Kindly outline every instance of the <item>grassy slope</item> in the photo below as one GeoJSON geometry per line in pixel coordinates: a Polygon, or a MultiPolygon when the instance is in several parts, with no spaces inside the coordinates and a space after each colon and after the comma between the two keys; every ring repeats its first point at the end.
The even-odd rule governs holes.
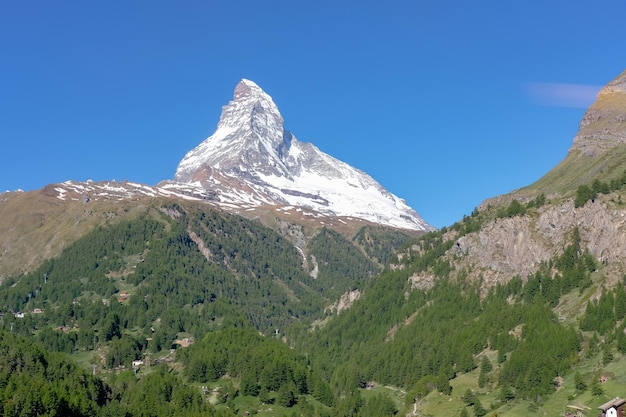
{"type": "MultiPolygon", "coordinates": [[[[49,185],[39,190],[28,192],[9,192],[0,194],[0,283],[5,280],[36,269],[44,260],[52,258],[60,254],[62,249],[100,225],[124,219],[131,219],[171,199],[150,197],[105,201],[90,200],[87,204],[81,200],[65,201],[59,199],[53,185],[49,185]]],[[[368,229],[370,234],[376,234],[376,240],[384,239],[385,235],[403,235],[404,240],[422,234],[411,231],[400,231],[375,225],[356,219],[344,219],[338,218],[310,219],[305,216],[286,214],[272,207],[264,207],[240,213],[243,217],[260,221],[266,226],[276,230],[280,229],[281,223],[288,222],[297,225],[303,232],[305,239],[310,239],[323,225],[338,232],[348,239],[352,239],[359,230],[364,227],[368,229]]],[[[196,206],[205,207],[203,203],[184,201],[177,201],[186,207],[196,206]]],[[[372,256],[367,247],[367,242],[356,242],[368,257],[372,256]]],[[[387,259],[382,259],[378,262],[384,263],[387,259]]]]}
{"type": "Polygon", "coordinates": [[[131,218],[145,212],[150,206],[151,200],[139,203],[132,201],[85,203],[81,201],[62,201],[55,197],[47,187],[38,191],[23,193],[5,193],[0,196],[0,282],[9,277],[33,270],[44,260],[57,256],[63,248],[100,225],[123,218],[131,218]]]}
{"type": "MultiPolygon", "coordinates": [[[[465,374],[460,374],[451,381],[452,395],[446,396],[436,391],[432,392],[419,403],[418,415],[429,416],[457,416],[466,406],[462,397],[468,389],[474,391],[485,409],[489,411],[487,416],[500,416],[519,417],[531,415],[544,416],[552,416],[563,415],[568,405],[588,407],[587,416],[596,415],[597,407],[615,397],[623,398],[626,393],[626,356],[615,352],[613,362],[606,365],[602,365],[602,354],[598,353],[590,358],[583,357],[573,370],[565,375],[562,386],[552,395],[544,399],[544,403],[536,407],[531,400],[516,400],[504,405],[500,404],[498,398],[499,390],[493,381],[497,381],[498,368],[495,351],[482,352],[487,355],[494,367],[490,375],[491,383],[482,389],[478,387],[479,368],[465,374]],[[601,384],[604,394],[599,396],[593,396],[589,388],[582,394],[576,393],[574,385],[574,375],[579,372],[590,387],[592,380],[601,374],[609,378],[607,382],[601,384]],[[497,405],[497,409],[492,411],[492,405],[497,405]]],[[[561,321],[577,327],[578,320],[584,312],[587,301],[591,298],[602,285],[603,278],[600,273],[594,273],[594,283],[581,294],[575,289],[561,298],[561,302],[555,309],[561,321]]],[[[472,407],[467,407],[469,415],[473,415],[472,407]]]]}
{"type": "Polygon", "coordinates": [[[543,177],[533,184],[521,190],[521,192],[538,191],[546,194],[557,193],[566,196],[575,191],[578,186],[591,183],[595,179],[606,181],[622,175],[626,167],[626,144],[622,143],[610,149],[603,151],[623,139],[626,131],[626,94],[616,92],[599,94],[594,104],[589,108],[582,121],[574,145],[565,159],[543,177]],[[588,147],[595,150],[596,156],[588,156],[579,151],[580,147],[588,147]]]}
{"type": "Polygon", "coordinates": [[[570,152],[565,159],[549,172],[532,185],[523,189],[553,193],[554,192],[565,195],[575,192],[578,186],[585,184],[590,184],[595,178],[604,181],[609,181],[622,175],[626,167],[626,145],[622,144],[596,157],[590,157],[583,154],[577,150],[570,152]]]}

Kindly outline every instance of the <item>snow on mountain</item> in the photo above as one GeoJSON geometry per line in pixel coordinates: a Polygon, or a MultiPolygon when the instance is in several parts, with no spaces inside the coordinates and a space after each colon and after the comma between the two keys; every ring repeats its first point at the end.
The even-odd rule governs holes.
{"type": "Polygon", "coordinates": [[[173,181],[161,183],[163,189],[177,189],[181,187],[202,188],[211,195],[211,199],[224,205],[262,206],[281,205],[302,207],[329,216],[341,216],[354,217],[389,226],[414,230],[434,230],[406,202],[389,192],[367,174],[326,154],[310,143],[300,142],[288,131],[284,129],[284,121],[273,99],[252,81],[244,79],[236,86],[233,99],[224,107],[215,133],[185,155],[179,164],[173,181]]]}

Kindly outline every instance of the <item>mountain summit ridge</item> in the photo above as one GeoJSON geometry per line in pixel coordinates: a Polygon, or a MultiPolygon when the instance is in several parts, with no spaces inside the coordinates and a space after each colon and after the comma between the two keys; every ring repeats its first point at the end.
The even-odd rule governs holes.
{"type": "Polygon", "coordinates": [[[595,156],[622,143],[626,143],[626,100],[626,69],[600,90],[595,101],[586,111],[580,123],[578,132],[570,150],[579,149],[587,156],[595,156]]]}
{"type": "MultiPolygon", "coordinates": [[[[257,151],[264,156],[252,162],[258,165],[253,168],[275,171],[271,169],[274,164],[281,161],[280,155],[289,145],[290,134],[283,129],[284,121],[271,97],[264,92],[258,85],[248,79],[242,79],[235,88],[232,101],[222,108],[222,113],[216,131],[207,139],[195,148],[188,152],[178,166],[174,179],[179,182],[189,182],[194,178],[193,173],[204,165],[219,169],[231,169],[236,166],[245,171],[251,161],[248,159],[257,151]],[[258,148],[261,144],[265,149],[258,148]],[[263,167],[264,162],[269,164],[263,167]]],[[[277,173],[286,174],[286,167],[279,165],[277,173]]]]}
{"type": "Polygon", "coordinates": [[[282,205],[301,207],[319,212],[325,215],[354,217],[393,227],[422,231],[435,230],[404,201],[385,189],[369,175],[323,152],[311,143],[299,141],[293,134],[284,128],[284,120],[272,98],[255,83],[247,79],[242,79],[235,88],[232,100],[222,108],[222,113],[215,132],[184,156],[178,166],[171,186],[178,184],[194,185],[211,192],[221,203],[255,205],[259,206],[282,205]]]}

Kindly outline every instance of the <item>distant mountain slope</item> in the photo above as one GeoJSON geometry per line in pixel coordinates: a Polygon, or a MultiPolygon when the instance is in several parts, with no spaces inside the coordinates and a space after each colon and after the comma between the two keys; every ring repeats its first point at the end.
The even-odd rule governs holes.
{"type": "MultiPolygon", "coordinates": [[[[244,413],[236,404],[258,408],[273,400],[272,412],[282,413],[281,405],[303,415],[375,416],[394,415],[562,415],[564,410],[590,410],[621,394],[626,383],[626,161],[623,74],[606,87],[587,113],[567,158],[537,183],[489,200],[455,224],[427,233],[390,228],[362,220],[290,205],[228,202],[217,188],[212,191],[195,182],[167,182],[156,187],[128,182],[63,182],[35,192],[0,194],[0,268],[10,264],[14,273],[0,287],[0,329],[42,343],[47,349],[65,352],[96,365],[125,388],[126,378],[140,383],[155,377],[154,386],[165,386],[163,377],[181,372],[184,385],[208,406],[209,397],[223,403],[222,411],[244,413]],[[145,372],[121,371],[120,365],[148,357],[165,364],[145,372]],[[373,411],[375,390],[393,392],[394,404],[382,403],[387,412],[373,411]],[[172,344],[196,346],[172,350],[172,344]],[[198,384],[208,387],[200,397],[198,384]]],[[[274,147],[273,154],[263,145],[265,161],[250,172],[240,170],[240,151],[214,162],[240,171],[237,178],[220,174],[222,179],[254,181],[289,172],[287,163],[265,164],[288,148],[274,147]]],[[[199,170],[180,170],[180,179],[203,180],[208,168],[200,163],[199,170]]],[[[137,386],[129,395],[141,411],[142,388],[137,386]]],[[[244,147],[263,143],[259,139],[228,144],[244,147]]],[[[267,122],[266,103],[260,103],[257,115],[267,122]]],[[[239,91],[233,100],[246,99],[248,92],[239,91]]]]}
{"type": "Polygon", "coordinates": [[[596,100],[586,112],[580,124],[579,131],[574,140],[571,150],[580,149],[584,155],[595,156],[620,144],[626,143],[626,70],[604,87],[599,92],[596,100]]]}
{"type": "MultiPolygon", "coordinates": [[[[211,298],[229,303],[247,323],[264,332],[281,329],[294,322],[309,323],[323,315],[325,309],[338,300],[344,293],[363,286],[381,271],[382,267],[375,255],[379,253],[392,253],[411,237],[394,230],[361,228],[356,239],[352,240],[335,231],[326,228],[307,230],[300,225],[283,222],[273,230],[258,222],[208,207],[200,202],[168,199],[140,200],[131,205],[117,206],[108,202],[66,202],[50,196],[50,204],[71,210],[68,218],[61,212],[44,210],[42,214],[55,220],[56,234],[47,235],[58,248],[50,248],[51,259],[37,258],[25,275],[17,273],[9,275],[11,288],[3,287],[7,292],[0,294],[0,314],[3,306],[12,311],[25,311],[67,303],[116,298],[124,291],[144,301],[145,312],[137,312],[132,316],[159,316],[168,304],[193,309],[200,305],[205,309],[211,298]]],[[[37,257],[27,245],[21,249],[30,254],[21,261],[37,257]]],[[[197,326],[189,323],[186,331],[197,326]]],[[[54,227],[43,222],[42,227],[54,227]]],[[[33,197],[26,194],[15,197],[33,197]]]]}
{"type": "Polygon", "coordinates": [[[354,217],[393,227],[422,231],[434,230],[404,201],[386,190],[367,174],[322,152],[312,144],[298,141],[290,132],[284,129],[283,119],[272,98],[253,82],[244,79],[236,86],[233,100],[224,107],[215,133],[188,153],[179,164],[174,179],[175,183],[161,184],[168,188],[180,183],[199,186],[212,193],[214,200],[226,205],[236,205],[241,207],[270,206],[275,205],[294,206],[316,211],[325,215],[354,217]]]}
{"type": "MultiPolygon", "coordinates": [[[[45,260],[59,255],[63,249],[98,226],[113,224],[121,220],[132,220],[143,214],[152,207],[174,202],[193,206],[208,212],[215,209],[222,210],[223,206],[211,202],[209,193],[202,189],[180,184],[163,187],[150,186],[127,181],[80,182],[68,181],[49,185],[40,190],[29,192],[9,192],[0,194],[0,283],[10,277],[17,277],[23,273],[31,272],[45,260]]],[[[326,216],[316,212],[292,206],[271,206],[242,209],[230,207],[229,211],[260,222],[283,236],[306,257],[310,255],[306,244],[324,227],[341,233],[348,244],[355,237],[354,244],[365,257],[382,266],[400,245],[420,232],[397,229],[354,218],[326,216]]]]}
{"type": "Polygon", "coordinates": [[[585,113],[566,158],[535,183],[507,194],[488,199],[470,216],[453,228],[455,246],[449,255],[458,266],[473,265],[482,269],[474,269],[470,275],[479,276],[491,285],[508,279],[517,274],[525,278],[535,272],[541,264],[564,250],[564,245],[574,229],[578,229],[584,247],[597,259],[607,265],[604,271],[612,286],[626,271],[626,207],[623,203],[626,177],[626,70],[600,90],[596,100],[585,113]]]}
{"type": "Polygon", "coordinates": [[[326,366],[333,386],[347,394],[356,387],[370,387],[377,384],[406,388],[406,415],[562,415],[564,410],[589,410],[624,392],[626,352],[626,209],[626,99],[625,72],[605,87],[585,116],[567,159],[535,184],[488,200],[471,214],[449,227],[421,236],[398,253],[397,258],[376,280],[372,280],[351,307],[309,333],[294,334],[298,347],[306,351],[312,362],[326,366]]]}
{"type": "Polygon", "coordinates": [[[620,177],[626,168],[626,70],[606,85],[598,94],[596,101],[587,109],[579,125],[579,129],[565,159],[536,182],[528,186],[506,195],[490,199],[481,205],[482,207],[504,198],[505,200],[514,197],[522,200],[531,198],[538,193],[543,193],[547,196],[556,195],[567,197],[572,196],[580,185],[590,183],[595,179],[609,181],[620,177]]]}

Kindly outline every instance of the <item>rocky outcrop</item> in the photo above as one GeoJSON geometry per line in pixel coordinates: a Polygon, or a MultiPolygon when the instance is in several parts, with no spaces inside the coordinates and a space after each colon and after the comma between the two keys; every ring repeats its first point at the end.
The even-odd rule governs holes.
{"type": "Polygon", "coordinates": [[[354,302],[360,298],[362,294],[360,290],[356,289],[357,290],[352,290],[342,294],[339,300],[328,308],[329,311],[334,312],[338,314],[342,311],[350,307],[354,302]]]}
{"type": "Polygon", "coordinates": [[[604,181],[611,180],[624,169],[623,164],[626,140],[626,70],[600,90],[596,100],[583,117],[567,158],[533,185],[485,201],[479,207],[479,212],[488,211],[494,207],[504,207],[515,199],[525,204],[543,192],[552,203],[530,211],[526,215],[494,220],[482,225],[480,231],[459,238],[449,255],[455,257],[455,268],[466,268],[474,278],[482,278],[487,286],[499,282],[505,281],[516,275],[527,276],[536,271],[540,263],[558,256],[570,244],[573,228],[578,228],[583,246],[598,260],[609,285],[620,279],[626,270],[626,208],[621,202],[619,191],[610,195],[601,195],[581,207],[576,208],[571,197],[580,185],[590,185],[595,178],[604,181]]]}
{"type": "Polygon", "coordinates": [[[494,220],[484,225],[480,231],[459,238],[450,252],[450,256],[455,256],[455,267],[471,266],[472,274],[476,277],[481,276],[487,286],[507,281],[516,274],[525,277],[535,272],[541,262],[547,261],[560,254],[571,242],[571,238],[574,227],[579,229],[583,248],[587,248],[592,255],[606,267],[605,273],[611,281],[618,279],[626,270],[626,209],[613,202],[615,195],[608,195],[594,201],[590,201],[582,207],[575,208],[572,199],[560,204],[543,207],[536,212],[522,216],[494,220]]]}
{"type": "Polygon", "coordinates": [[[578,133],[570,150],[580,149],[586,156],[596,156],[621,143],[626,143],[626,70],[599,91],[596,101],[586,112],[580,124],[578,133]]]}

